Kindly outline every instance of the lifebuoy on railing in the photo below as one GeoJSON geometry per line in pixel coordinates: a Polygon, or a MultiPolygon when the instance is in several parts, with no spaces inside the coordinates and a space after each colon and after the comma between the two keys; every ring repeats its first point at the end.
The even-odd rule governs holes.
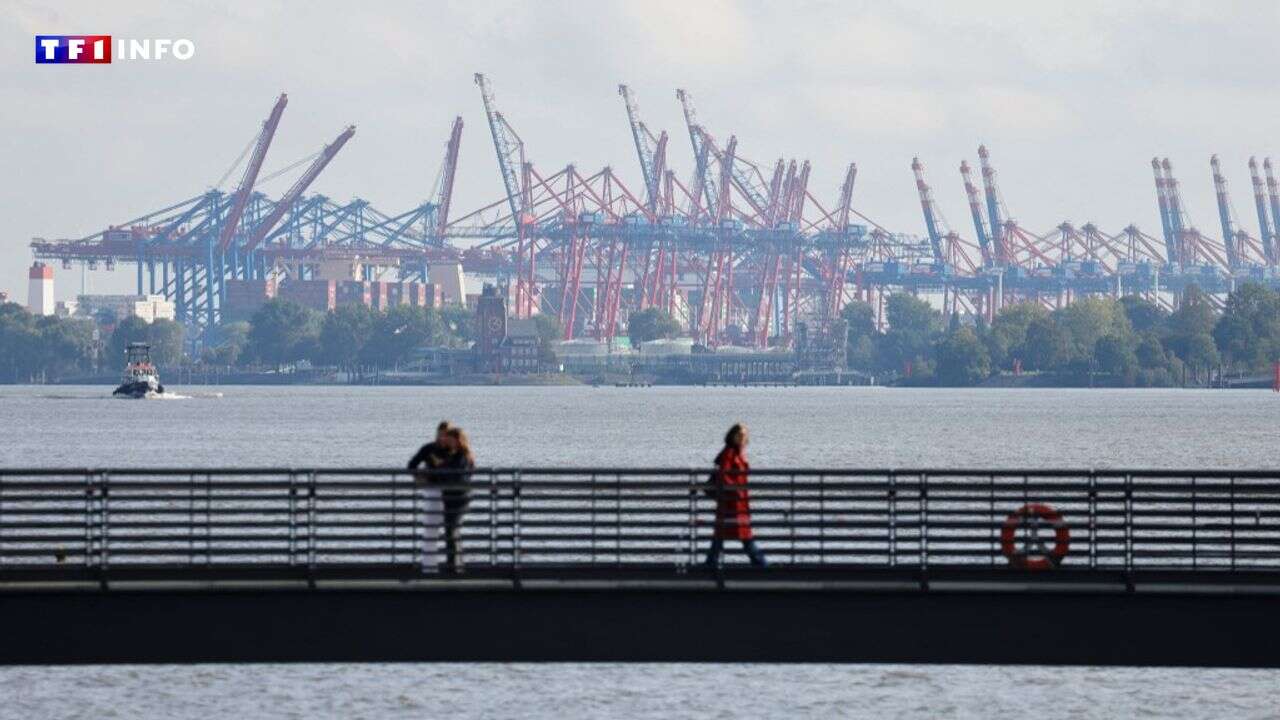
{"type": "Polygon", "coordinates": [[[1049,506],[1041,503],[1028,503],[1008,516],[1003,524],[1001,532],[1001,551],[1013,567],[1029,569],[1052,569],[1061,564],[1069,549],[1070,531],[1061,514],[1049,506]],[[1041,531],[1047,527],[1053,529],[1053,544],[1050,548],[1041,531]]]}

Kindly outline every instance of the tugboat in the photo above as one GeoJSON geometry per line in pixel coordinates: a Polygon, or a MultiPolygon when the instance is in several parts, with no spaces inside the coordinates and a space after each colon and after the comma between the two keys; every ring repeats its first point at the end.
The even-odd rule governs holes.
{"type": "Polygon", "coordinates": [[[158,373],[150,358],[150,346],[145,343],[128,343],[126,350],[127,363],[121,384],[113,393],[113,397],[139,399],[164,394],[164,388],[159,380],[158,373]]]}

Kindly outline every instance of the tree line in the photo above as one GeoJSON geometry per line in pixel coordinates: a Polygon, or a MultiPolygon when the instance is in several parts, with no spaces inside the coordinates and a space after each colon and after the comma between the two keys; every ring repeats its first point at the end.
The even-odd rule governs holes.
{"type": "Polygon", "coordinates": [[[167,320],[158,320],[149,324],[137,318],[128,318],[116,324],[112,332],[104,338],[96,322],[83,318],[33,315],[16,303],[0,304],[0,381],[13,383],[42,382],[94,373],[104,369],[118,371],[123,367],[125,348],[130,342],[146,342],[152,345],[152,357],[160,365],[176,365],[183,357],[184,329],[181,324],[167,320]]]}
{"type": "Polygon", "coordinates": [[[1045,374],[1048,384],[1075,385],[1097,383],[1134,387],[1155,387],[1206,383],[1223,373],[1249,374],[1267,372],[1280,357],[1280,293],[1255,283],[1239,285],[1219,311],[1210,297],[1192,285],[1172,312],[1137,295],[1120,298],[1086,297],[1054,311],[1035,301],[1004,306],[989,324],[982,317],[969,324],[957,316],[946,318],[924,300],[903,293],[888,297],[884,308],[887,330],[878,331],[873,306],[856,301],[841,312],[849,327],[847,363],[850,368],[896,378],[904,384],[977,385],[997,375],[1027,372],[1045,374]]]}
{"type": "Polygon", "coordinates": [[[305,360],[315,365],[349,370],[357,368],[392,368],[409,360],[414,350],[421,347],[466,347],[474,338],[474,313],[461,306],[449,306],[437,309],[400,305],[381,312],[359,304],[347,305],[322,313],[285,300],[274,299],[264,304],[246,321],[227,323],[219,327],[215,341],[206,346],[201,356],[203,363],[224,366],[273,366],[277,368],[305,360]]]}

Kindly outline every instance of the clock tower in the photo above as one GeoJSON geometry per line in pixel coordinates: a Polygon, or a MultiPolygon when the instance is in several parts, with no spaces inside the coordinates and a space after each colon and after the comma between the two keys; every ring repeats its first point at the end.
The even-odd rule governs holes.
{"type": "Polygon", "coordinates": [[[476,306],[477,340],[475,347],[478,370],[482,372],[499,372],[501,365],[500,347],[506,336],[507,324],[507,317],[505,301],[499,294],[495,286],[485,284],[476,306]]]}

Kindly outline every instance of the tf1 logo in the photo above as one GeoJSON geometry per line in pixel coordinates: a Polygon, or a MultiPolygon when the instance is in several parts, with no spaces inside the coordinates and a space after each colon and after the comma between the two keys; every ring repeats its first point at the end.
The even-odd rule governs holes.
{"type": "Polygon", "coordinates": [[[159,60],[170,56],[179,60],[189,60],[195,53],[194,43],[187,39],[114,39],[109,35],[36,35],[35,40],[35,60],[37,64],[110,64],[114,59],[125,60],[159,60]]]}

